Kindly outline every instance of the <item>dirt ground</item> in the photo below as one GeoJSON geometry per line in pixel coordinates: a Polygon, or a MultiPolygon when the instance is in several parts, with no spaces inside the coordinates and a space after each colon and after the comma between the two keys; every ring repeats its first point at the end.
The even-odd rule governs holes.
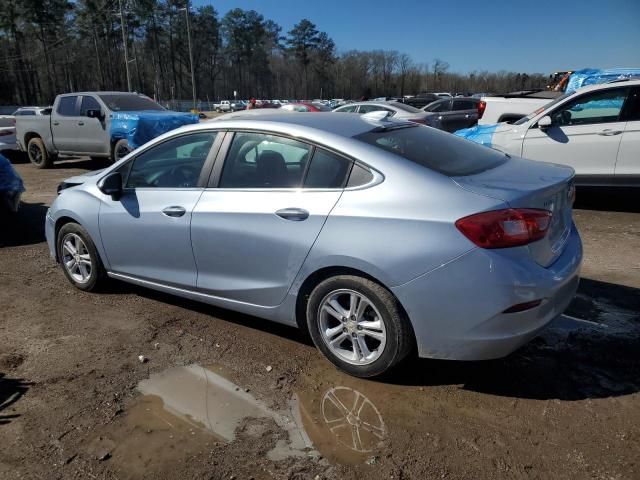
{"type": "Polygon", "coordinates": [[[28,164],[15,164],[27,187],[19,215],[0,221],[0,479],[88,479],[188,478],[199,479],[441,479],[561,478],[640,479],[640,206],[636,192],[579,192],[575,217],[586,247],[583,278],[578,294],[569,311],[538,338],[506,359],[487,362],[446,362],[414,359],[386,381],[356,380],[337,371],[294,329],[124,284],[114,284],[106,293],[90,294],[73,289],[48,255],[43,233],[44,216],[61,179],[101,165],[83,159],[61,162],[52,170],[40,171],[28,164]],[[293,417],[312,444],[288,454],[275,454],[288,440],[282,418],[293,417]],[[236,411],[245,404],[266,413],[243,418],[236,411]],[[148,395],[145,390],[165,381],[166,393],[148,395]],[[225,401],[211,380],[227,386],[225,401]]]}

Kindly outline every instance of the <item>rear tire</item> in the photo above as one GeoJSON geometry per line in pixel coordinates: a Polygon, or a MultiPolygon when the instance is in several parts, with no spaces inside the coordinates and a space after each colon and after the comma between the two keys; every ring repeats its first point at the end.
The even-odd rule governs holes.
{"type": "Polygon", "coordinates": [[[307,304],[306,316],[308,329],[315,345],[334,365],[353,376],[365,378],[383,375],[401,363],[410,353],[414,344],[413,332],[409,320],[398,301],[390,291],[373,281],[358,276],[344,275],[330,278],[322,282],[312,291],[307,304]]]}
{"type": "Polygon", "coordinates": [[[30,139],[27,145],[27,154],[29,159],[36,167],[41,169],[50,168],[53,163],[53,158],[47,151],[43,141],[38,137],[30,139]]]}
{"type": "Polygon", "coordinates": [[[94,291],[105,283],[106,277],[106,272],[91,237],[83,227],[76,223],[67,223],[59,230],[56,240],[57,255],[66,278],[77,288],[84,291],[94,291]]]}

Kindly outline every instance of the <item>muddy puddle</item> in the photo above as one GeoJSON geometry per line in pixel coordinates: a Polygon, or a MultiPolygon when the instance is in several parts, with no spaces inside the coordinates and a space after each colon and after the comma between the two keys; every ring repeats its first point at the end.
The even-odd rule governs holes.
{"type": "Polygon", "coordinates": [[[258,456],[275,462],[302,459],[327,465],[374,465],[385,460],[398,445],[411,444],[427,457],[450,448],[470,449],[474,452],[484,451],[489,459],[499,455],[506,438],[514,433],[510,419],[516,414],[522,418],[542,412],[539,400],[579,400],[632,394],[640,390],[637,376],[639,336],[638,319],[634,312],[608,309],[600,314],[597,322],[566,315],[557,320],[537,339],[508,358],[489,362],[446,362],[415,360],[389,379],[372,381],[353,378],[338,371],[324,360],[310,366],[296,381],[293,395],[287,401],[256,398],[250,389],[228,380],[234,376],[219,366],[192,365],[172,368],[141,381],[138,386],[139,396],[120,421],[89,443],[89,452],[97,458],[108,459],[126,473],[125,478],[136,478],[155,464],[184,461],[191,457],[220,454],[219,448],[231,445],[255,445],[246,450],[246,456],[258,456]],[[287,405],[275,410],[271,404],[287,405]],[[514,410],[520,400],[523,408],[514,410]]]}

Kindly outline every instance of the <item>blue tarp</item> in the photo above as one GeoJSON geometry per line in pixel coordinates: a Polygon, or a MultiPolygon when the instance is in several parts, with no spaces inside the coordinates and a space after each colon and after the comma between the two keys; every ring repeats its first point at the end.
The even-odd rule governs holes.
{"type": "Polygon", "coordinates": [[[495,131],[499,124],[490,124],[486,125],[476,125],[476,126],[456,131],[454,135],[467,139],[486,146],[491,146],[492,142],[492,138],[495,131]]]}
{"type": "Polygon", "coordinates": [[[198,123],[199,119],[196,114],[168,111],[160,111],[151,110],[145,111],[112,112],[111,116],[110,134],[113,141],[126,138],[131,149],[135,149],[147,142],[169,131],[184,125],[198,123]]]}
{"type": "Polygon", "coordinates": [[[21,193],[25,191],[24,185],[22,180],[15,170],[10,162],[7,158],[0,154],[0,200],[13,211],[17,211],[21,193]]]}
{"type": "Polygon", "coordinates": [[[572,93],[576,90],[584,86],[605,83],[614,80],[628,78],[636,76],[640,76],[640,68],[613,68],[611,69],[584,69],[573,72],[570,77],[565,90],[568,93],[572,93]]]}

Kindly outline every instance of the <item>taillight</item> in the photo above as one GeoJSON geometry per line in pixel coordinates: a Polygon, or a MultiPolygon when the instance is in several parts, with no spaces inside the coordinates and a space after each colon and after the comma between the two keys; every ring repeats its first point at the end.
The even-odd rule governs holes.
{"type": "Polygon", "coordinates": [[[528,244],[544,238],[547,233],[551,220],[551,212],[539,209],[505,209],[476,214],[460,219],[455,223],[456,227],[470,240],[479,247],[490,249],[514,247],[528,244]]]}
{"type": "Polygon", "coordinates": [[[486,102],[484,101],[480,101],[478,104],[477,111],[478,109],[478,119],[481,119],[486,109],[486,102]]]}

